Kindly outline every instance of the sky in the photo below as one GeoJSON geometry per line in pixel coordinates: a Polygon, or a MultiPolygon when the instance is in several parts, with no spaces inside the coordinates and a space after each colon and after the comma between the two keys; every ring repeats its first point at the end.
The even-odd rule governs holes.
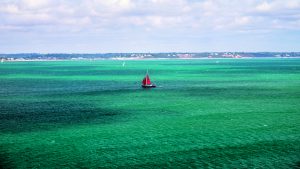
{"type": "Polygon", "coordinates": [[[224,52],[228,51],[237,52],[300,52],[300,0],[0,0],[0,53],[81,53],[136,52],[224,52]]]}

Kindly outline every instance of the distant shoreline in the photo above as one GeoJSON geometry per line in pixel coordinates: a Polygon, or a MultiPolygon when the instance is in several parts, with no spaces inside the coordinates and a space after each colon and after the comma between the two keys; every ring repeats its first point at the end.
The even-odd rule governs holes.
{"type": "Polygon", "coordinates": [[[77,61],[84,60],[88,61],[99,60],[119,60],[123,61],[130,60],[188,60],[211,59],[245,59],[262,58],[260,59],[267,58],[300,58],[300,52],[205,52],[199,53],[179,52],[181,53],[175,52],[169,53],[98,53],[82,54],[56,53],[43,54],[39,53],[28,53],[6,54],[0,54],[0,62],[15,61],[77,61]]]}
{"type": "Polygon", "coordinates": [[[157,60],[209,60],[228,59],[239,59],[237,60],[244,59],[300,59],[300,56],[296,57],[251,57],[233,58],[227,58],[223,57],[217,58],[100,58],[88,59],[90,58],[74,59],[23,59],[5,60],[1,60],[0,59],[1,63],[6,62],[43,62],[68,61],[103,61],[108,60],[121,61],[130,61],[130,60],[134,61],[138,61],[157,60]]]}

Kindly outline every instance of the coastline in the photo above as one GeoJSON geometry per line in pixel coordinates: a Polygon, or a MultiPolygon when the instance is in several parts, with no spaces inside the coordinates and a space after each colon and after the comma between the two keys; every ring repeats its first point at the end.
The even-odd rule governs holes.
{"type": "Polygon", "coordinates": [[[106,60],[125,61],[131,61],[129,60],[137,61],[156,60],[208,60],[231,59],[233,60],[238,59],[236,60],[245,59],[300,59],[300,56],[296,57],[249,57],[231,58],[225,57],[211,58],[207,57],[199,58],[129,58],[94,58],[92,59],[88,58],[84,58],[76,59],[78,58],[66,59],[15,59],[5,60],[1,60],[1,63],[8,62],[46,62],[65,61],[102,61],[106,60]]]}

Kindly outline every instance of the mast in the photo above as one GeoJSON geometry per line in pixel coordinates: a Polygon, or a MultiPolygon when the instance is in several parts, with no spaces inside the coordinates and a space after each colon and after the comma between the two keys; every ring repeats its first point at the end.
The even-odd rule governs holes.
{"type": "Polygon", "coordinates": [[[148,84],[147,81],[148,77],[147,79],[148,74],[148,70],[147,68],[146,79],[146,86],[148,84]]]}

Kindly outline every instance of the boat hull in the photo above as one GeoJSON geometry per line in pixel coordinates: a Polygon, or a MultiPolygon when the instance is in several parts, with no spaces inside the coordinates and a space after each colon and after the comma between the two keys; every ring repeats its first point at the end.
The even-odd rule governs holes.
{"type": "Polygon", "coordinates": [[[155,88],[157,86],[153,84],[150,85],[142,85],[143,88],[155,88]]]}

